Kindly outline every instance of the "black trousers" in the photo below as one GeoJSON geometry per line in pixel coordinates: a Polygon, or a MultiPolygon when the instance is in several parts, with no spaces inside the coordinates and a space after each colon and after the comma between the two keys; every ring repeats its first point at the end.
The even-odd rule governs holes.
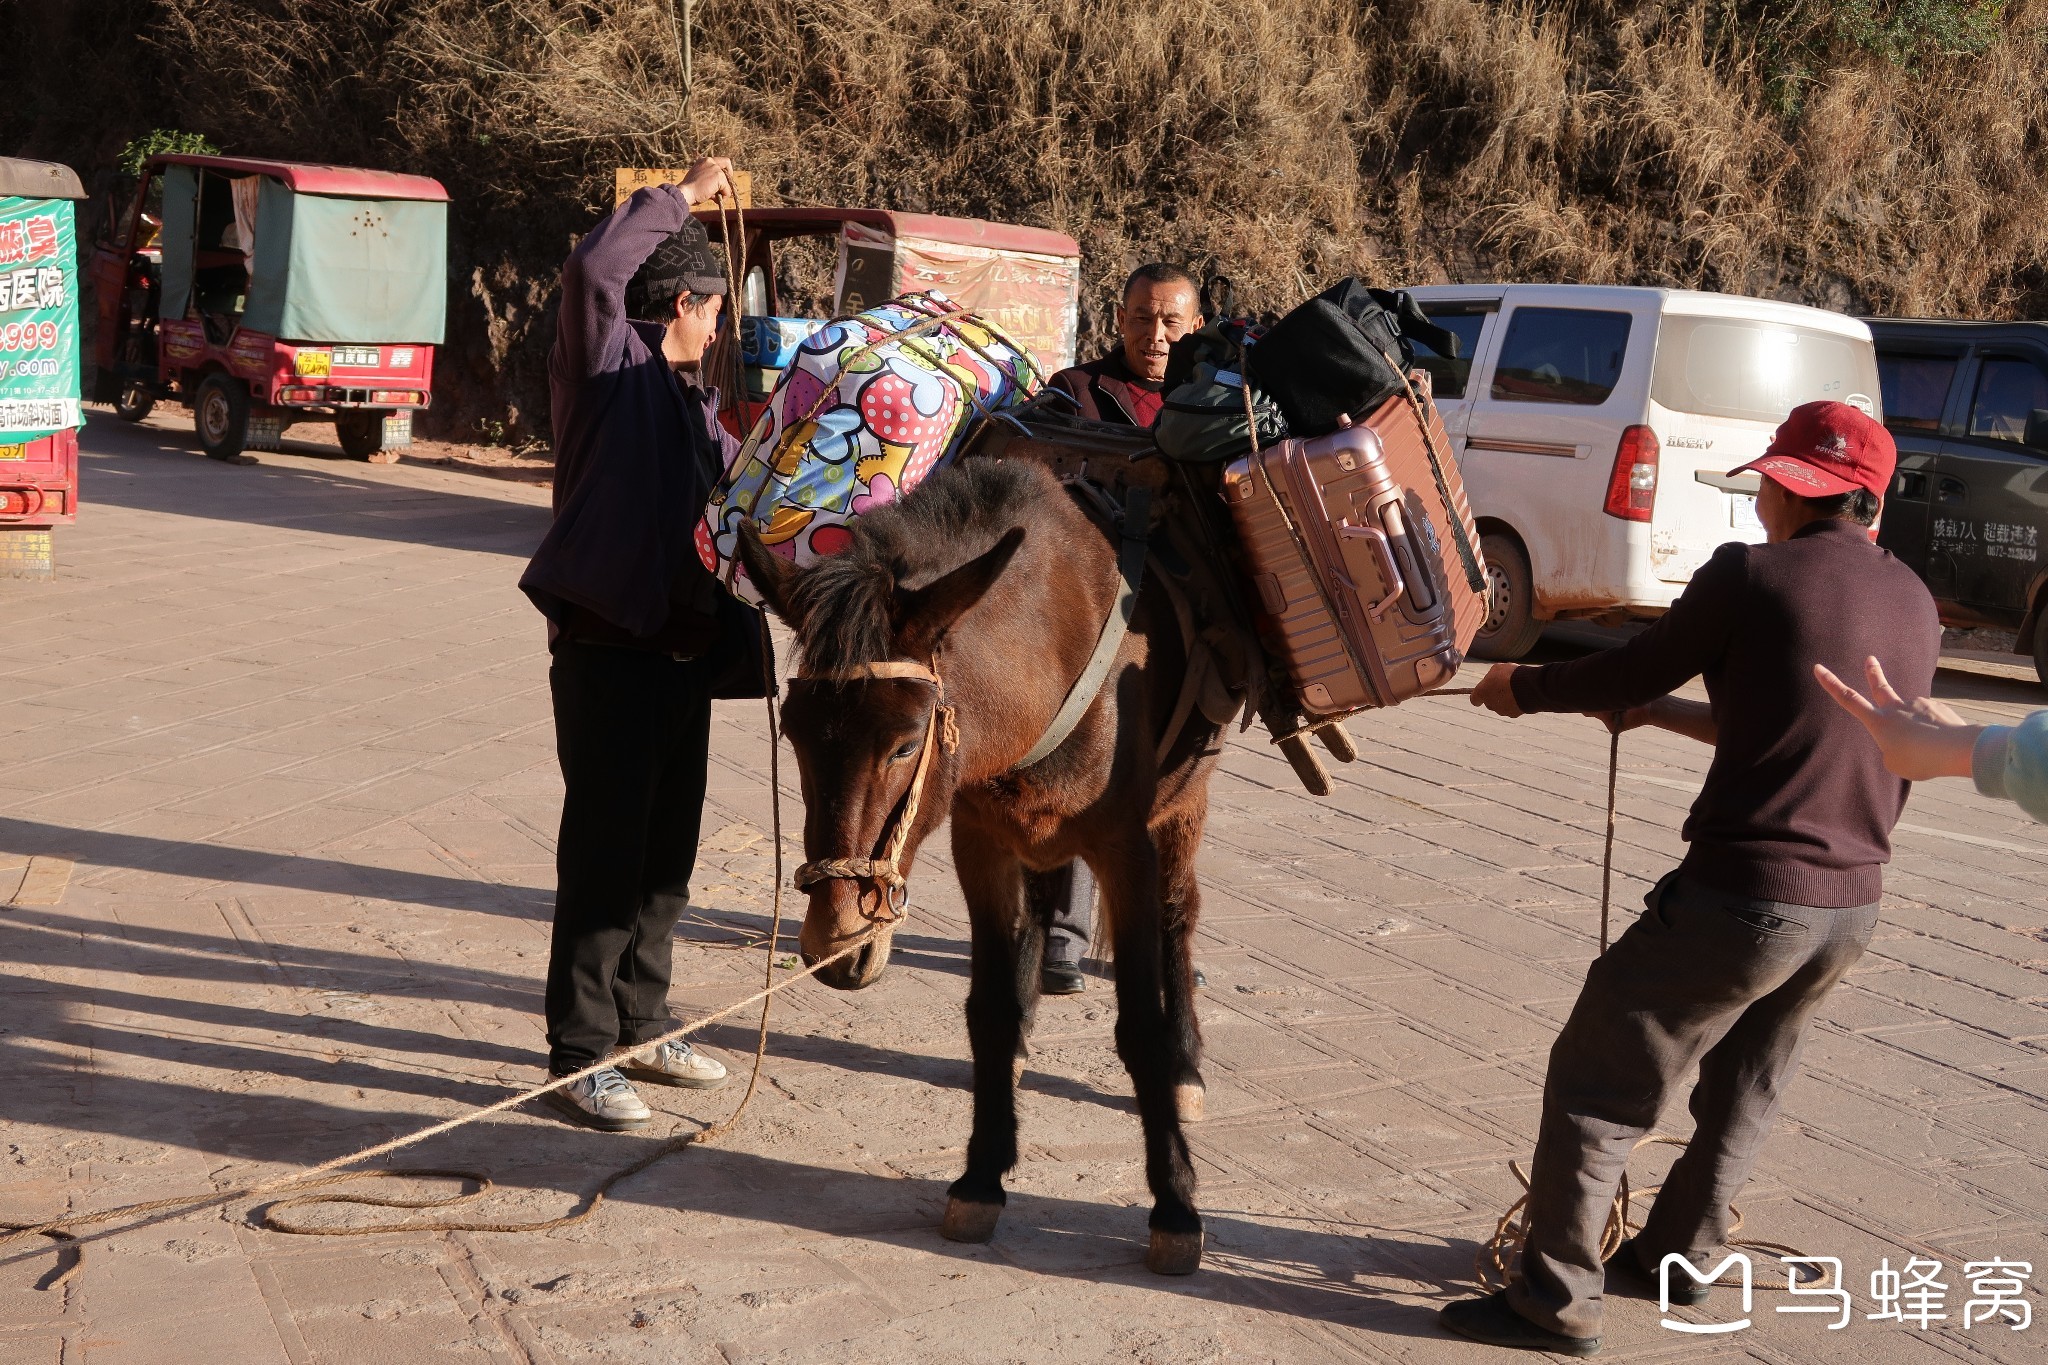
{"type": "Polygon", "coordinates": [[[1048,944],[1048,958],[1064,961],[1078,960],[1091,937],[1093,913],[1097,890],[1095,878],[1086,863],[1078,859],[1063,867],[1044,873],[1032,873],[1027,876],[1027,892],[1033,913],[1049,916],[1049,939],[1065,939],[1070,946],[1061,949],[1048,944]]]}
{"type": "Polygon", "coordinates": [[[558,887],[544,1001],[552,1072],[577,1071],[620,1046],[644,1042],[674,1027],[667,1000],[671,979],[673,929],[689,898],[707,779],[711,672],[703,661],[562,639],[556,642],[550,673],[558,756],[566,786],[557,852],[558,887]]]}
{"type": "Polygon", "coordinates": [[[1517,1312],[1538,1325],[1576,1337],[1600,1334],[1605,1273],[1598,1251],[1613,1196],[1634,1143],[1655,1123],[1670,1094],[1697,1063],[1700,1076],[1689,1097],[1696,1131],[1661,1188],[1636,1240],[1642,1267],[1654,1274],[1667,1253],[1702,1260],[1722,1245],[1731,1224],[1730,1203],[1747,1180],[1797,1066],[1810,1020],[1830,990],[1862,954],[1875,928],[1879,907],[1813,908],[1721,893],[1672,873],[1646,895],[1646,910],[1593,966],[1551,1053],[1529,1192],[1529,1233],[1508,1298],[1517,1312]]]}

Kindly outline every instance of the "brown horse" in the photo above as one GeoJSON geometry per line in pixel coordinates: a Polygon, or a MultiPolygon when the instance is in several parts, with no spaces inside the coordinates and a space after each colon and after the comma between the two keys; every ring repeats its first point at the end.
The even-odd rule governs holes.
{"type": "Polygon", "coordinates": [[[1087,664],[1121,587],[1115,542],[1042,467],[1023,460],[969,460],[928,480],[903,502],[862,516],[845,551],[802,570],[744,535],[741,552],[750,580],[798,637],[802,658],[783,716],[801,771],[811,899],[799,943],[810,963],[843,949],[881,921],[873,942],[819,974],[840,990],[872,985],[888,962],[891,907],[921,843],[951,814],[953,857],[971,917],[971,980],[966,1007],[974,1071],[974,1119],[965,1172],[952,1186],[942,1233],[956,1241],[988,1241],[1006,1199],[1002,1178],[1017,1161],[1015,1083],[1035,1009],[1046,920],[1030,881],[1079,857],[1096,873],[1116,965],[1116,1046],[1134,1084],[1154,1203],[1147,1266],[1161,1273],[1191,1273],[1199,1264],[1202,1236],[1182,1119],[1199,1117],[1202,1097],[1191,947],[1200,905],[1194,867],[1221,730],[1197,714],[1162,757],[1158,750],[1188,664],[1173,608],[1153,579],[1146,579],[1111,673],[1071,734],[1043,759],[1020,769],[1087,664]]]}

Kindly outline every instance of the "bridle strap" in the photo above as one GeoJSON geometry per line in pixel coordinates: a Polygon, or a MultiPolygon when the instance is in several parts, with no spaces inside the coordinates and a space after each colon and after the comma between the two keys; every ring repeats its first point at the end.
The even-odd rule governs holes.
{"type": "Polygon", "coordinates": [[[840,683],[875,680],[906,679],[926,681],[943,691],[943,686],[935,668],[909,660],[888,660],[854,665],[824,674],[803,674],[790,678],[791,683],[840,683]]]}
{"type": "Polygon", "coordinates": [[[872,881],[880,890],[876,914],[868,914],[863,904],[863,915],[885,925],[900,920],[908,889],[900,865],[911,830],[917,819],[935,748],[956,749],[958,740],[952,709],[944,700],[944,684],[937,670],[936,657],[930,666],[902,659],[854,665],[826,674],[796,676],[791,682],[848,682],[897,679],[921,680],[931,683],[938,692],[920,741],[916,770],[889,832],[882,858],[830,858],[804,863],[793,877],[798,890],[807,890],[827,880],[872,881]],[[891,913],[885,920],[880,912],[885,905],[891,913]]]}

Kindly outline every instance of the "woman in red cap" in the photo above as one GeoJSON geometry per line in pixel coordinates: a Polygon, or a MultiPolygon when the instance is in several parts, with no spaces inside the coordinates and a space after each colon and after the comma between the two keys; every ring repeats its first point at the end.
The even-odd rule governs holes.
{"type": "Polygon", "coordinates": [[[1446,1305],[1439,1320],[1454,1333],[1492,1344],[1582,1356],[1598,1351],[1608,1273],[1652,1295],[1666,1281],[1671,1302],[1700,1302],[1708,1288],[1665,1259],[1712,1266],[1730,1229],[1730,1203],[1746,1180],[1794,1073],[1809,1019],[1866,946],[1876,923],[1883,867],[1909,785],[1887,771],[1877,744],[1823,690],[1814,669],[1857,667],[1874,655],[1892,675],[1925,692],[1940,650],[1936,607],[1917,575],[1870,539],[1896,457],[1883,425],[1849,404],[1815,401],[1792,411],[1761,458],[1734,472],[1762,475],[1757,508],[1768,542],[1721,545],[1664,617],[1619,649],[1545,667],[1494,666],[1471,699],[1507,718],[1537,711],[1594,713],[1621,729],[1650,724],[1712,744],[1715,757],[1684,827],[1687,856],[1645,896],[1646,910],[1595,963],[1551,1054],[1529,1192],[1527,1241],[1505,1291],[1446,1305]],[[1613,1196],[1630,1151],[1695,1064],[1700,1076],[1689,1097],[1696,1133],[1666,1179],[1642,1228],[1604,1266],[1599,1251],[1613,1196]],[[1668,695],[1695,676],[1705,678],[1706,704],[1668,695]]]}

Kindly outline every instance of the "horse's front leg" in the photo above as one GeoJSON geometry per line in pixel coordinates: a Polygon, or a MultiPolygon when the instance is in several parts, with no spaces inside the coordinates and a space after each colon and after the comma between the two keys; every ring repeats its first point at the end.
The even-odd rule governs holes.
{"type": "Polygon", "coordinates": [[[1097,871],[1114,937],[1118,1015],[1115,1034],[1118,1053],[1133,1081],[1146,1147],[1148,1185],[1155,1201],[1149,1220],[1151,1235],[1146,1267],[1161,1274],[1190,1274],[1199,1267],[1203,1242],[1202,1223],[1194,1206],[1195,1178],[1174,1092],[1185,1052],[1174,1036],[1164,1005],[1163,919],[1158,856],[1142,826],[1097,871]]]}
{"type": "Polygon", "coordinates": [[[965,1173],[951,1185],[941,1235],[956,1242],[987,1242],[992,1236],[1006,1200],[1002,1180],[1017,1160],[1015,1084],[1027,1013],[1019,959],[1028,956],[1028,920],[1024,904],[1024,873],[1019,859],[976,832],[955,812],[952,849],[970,915],[971,973],[966,1012],[973,1063],[974,1112],[965,1173]]]}

